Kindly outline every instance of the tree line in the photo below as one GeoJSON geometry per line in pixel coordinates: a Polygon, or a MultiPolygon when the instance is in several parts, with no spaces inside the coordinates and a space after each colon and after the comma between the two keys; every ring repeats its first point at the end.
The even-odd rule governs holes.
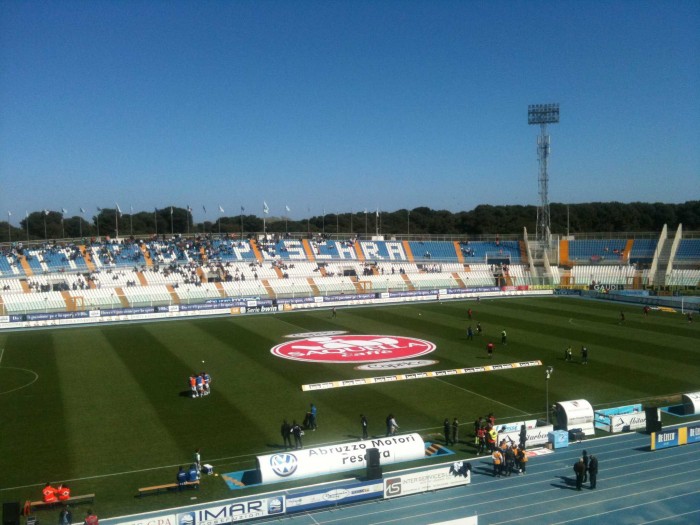
{"type": "MultiPolygon", "coordinates": [[[[265,228],[268,233],[283,233],[287,232],[335,235],[373,235],[378,232],[383,235],[446,235],[477,236],[521,234],[524,227],[532,234],[536,232],[537,207],[517,205],[480,205],[469,211],[453,212],[420,207],[389,212],[349,213],[318,215],[299,220],[289,220],[282,217],[265,217],[265,228]]],[[[0,242],[69,238],[120,237],[155,235],[218,233],[242,235],[263,231],[263,218],[253,215],[242,214],[194,223],[189,209],[173,206],[150,212],[121,213],[116,209],[103,209],[88,219],[81,215],[67,217],[59,212],[42,210],[29,213],[16,226],[0,221],[0,242]]],[[[666,225],[674,231],[680,222],[685,230],[700,230],[700,201],[689,201],[681,204],[600,202],[576,204],[551,203],[550,208],[551,230],[553,234],[605,232],[658,232],[666,225]]]]}

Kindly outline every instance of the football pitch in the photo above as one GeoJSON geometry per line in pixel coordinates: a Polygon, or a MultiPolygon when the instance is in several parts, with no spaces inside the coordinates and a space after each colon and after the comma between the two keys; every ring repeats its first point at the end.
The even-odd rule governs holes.
{"type": "MultiPolygon", "coordinates": [[[[318,407],[318,430],[305,432],[304,446],[316,446],[360,439],[360,413],[368,417],[370,436],[384,436],[386,415],[393,412],[402,432],[419,432],[427,441],[440,439],[443,419],[459,418],[461,443],[453,449],[463,458],[474,455],[469,439],[474,418],[494,412],[497,423],[545,417],[547,387],[549,403],[586,398],[596,409],[639,402],[661,405],[677,403],[679,393],[700,390],[700,327],[679,314],[654,310],[646,318],[640,307],[566,297],[548,297],[446,302],[338,309],[336,318],[327,310],[77,328],[48,329],[0,334],[1,501],[39,500],[44,482],[67,482],[75,495],[96,493],[93,509],[102,518],[280,489],[280,485],[231,491],[220,476],[204,476],[200,490],[136,498],[138,488],[174,482],[178,466],[191,464],[194,449],[201,448],[203,462],[213,464],[217,473],[254,469],[256,455],[268,454],[281,448],[280,424],[284,418],[301,422],[311,402],[318,407]],[[289,335],[325,331],[414,338],[432,342],[436,349],[415,359],[435,361],[427,366],[410,370],[359,370],[358,364],[289,360],[270,353],[273,347],[292,340],[289,335]],[[301,385],[400,373],[474,367],[541,359],[544,366],[303,392],[301,385]],[[189,395],[188,376],[202,370],[212,375],[211,395],[193,400],[189,395]],[[467,326],[480,322],[484,332],[467,341],[467,326]],[[589,364],[580,364],[580,347],[589,347],[589,364]],[[573,363],[563,360],[566,347],[573,347],[573,363]],[[493,359],[487,359],[486,343],[495,343],[493,359]],[[546,385],[545,366],[554,366],[554,372],[546,385]],[[501,344],[501,330],[507,331],[507,345],[501,344]]],[[[665,413],[664,423],[679,423],[683,420],[665,413]]],[[[83,509],[74,509],[74,522],[82,519],[83,509]]],[[[51,520],[58,510],[38,512],[51,520]]],[[[318,482],[322,478],[289,484],[295,486],[318,482]]]]}

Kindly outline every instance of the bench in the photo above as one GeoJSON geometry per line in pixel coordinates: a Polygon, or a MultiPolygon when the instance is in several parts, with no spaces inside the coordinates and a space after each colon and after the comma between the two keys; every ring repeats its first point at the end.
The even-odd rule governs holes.
{"type": "Polygon", "coordinates": [[[72,496],[66,499],[53,502],[35,501],[27,501],[25,504],[25,515],[28,515],[33,510],[38,510],[42,508],[50,508],[56,505],[75,504],[85,502],[94,502],[95,494],[82,495],[72,496]]]}
{"type": "Polygon", "coordinates": [[[157,493],[161,491],[176,490],[189,487],[191,488],[198,489],[200,484],[200,480],[186,481],[182,486],[177,483],[172,483],[148,487],[138,488],[139,498],[146,494],[153,493],[157,493]]]}

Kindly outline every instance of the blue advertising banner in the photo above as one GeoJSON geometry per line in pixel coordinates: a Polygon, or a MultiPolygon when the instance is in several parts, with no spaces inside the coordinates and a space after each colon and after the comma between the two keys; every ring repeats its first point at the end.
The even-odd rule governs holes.
{"type": "Polygon", "coordinates": [[[688,444],[692,443],[696,443],[700,442],[700,425],[689,425],[687,428],[687,442],[688,444]]]}
{"type": "Polygon", "coordinates": [[[678,429],[664,431],[652,433],[651,450],[655,450],[672,447],[679,446],[679,433],[678,429]]]}

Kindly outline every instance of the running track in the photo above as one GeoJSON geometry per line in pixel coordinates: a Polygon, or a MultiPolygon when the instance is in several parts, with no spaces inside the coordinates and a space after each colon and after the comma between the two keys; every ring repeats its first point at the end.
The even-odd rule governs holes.
{"type": "Polygon", "coordinates": [[[472,483],[468,486],[400,498],[368,502],[329,510],[295,514],[256,522],[289,522],[298,525],[340,524],[344,525],[389,524],[431,524],[477,515],[479,525],[494,524],[658,524],[700,524],[700,445],[692,444],[653,452],[649,451],[650,435],[631,433],[590,440],[561,449],[552,454],[530,458],[526,475],[493,479],[490,458],[473,459],[472,483]],[[599,458],[599,473],[596,490],[591,490],[586,482],[581,493],[575,490],[572,466],[584,449],[599,458]]]}

